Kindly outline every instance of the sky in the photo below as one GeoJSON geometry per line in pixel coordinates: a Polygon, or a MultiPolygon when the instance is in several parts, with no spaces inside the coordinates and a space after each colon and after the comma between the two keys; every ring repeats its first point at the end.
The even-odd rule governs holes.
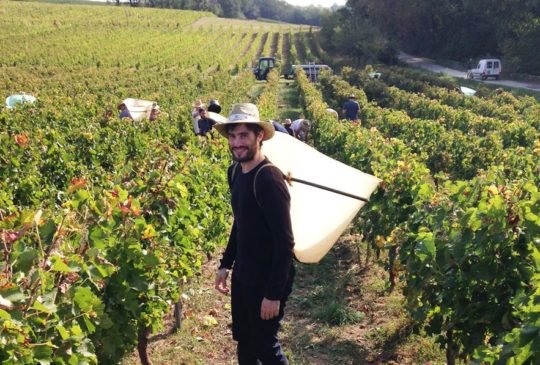
{"type": "Polygon", "coordinates": [[[320,5],[326,7],[330,7],[335,3],[339,5],[344,5],[346,2],[346,0],[284,0],[287,2],[293,5],[305,6],[312,5],[320,5]]]}

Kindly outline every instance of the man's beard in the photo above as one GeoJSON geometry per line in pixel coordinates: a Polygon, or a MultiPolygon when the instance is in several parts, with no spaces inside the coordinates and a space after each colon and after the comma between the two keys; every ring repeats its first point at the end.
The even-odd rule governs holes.
{"type": "Polygon", "coordinates": [[[254,145],[250,145],[252,146],[246,146],[244,147],[248,149],[242,157],[237,157],[235,153],[232,148],[230,149],[233,159],[237,162],[247,162],[253,160],[255,156],[257,151],[254,145]]]}

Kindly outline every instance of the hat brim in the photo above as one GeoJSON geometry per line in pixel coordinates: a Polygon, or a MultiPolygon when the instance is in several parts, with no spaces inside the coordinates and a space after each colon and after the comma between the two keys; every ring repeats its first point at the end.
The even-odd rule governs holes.
{"type": "Polygon", "coordinates": [[[238,124],[257,124],[263,129],[264,133],[263,141],[271,139],[275,133],[275,129],[271,122],[267,121],[249,120],[237,120],[231,121],[217,113],[211,113],[210,118],[214,119],[217,123],[214,127],[223,137],[228,138],[227,129],[226,131],[227,125],[238,124]]]}

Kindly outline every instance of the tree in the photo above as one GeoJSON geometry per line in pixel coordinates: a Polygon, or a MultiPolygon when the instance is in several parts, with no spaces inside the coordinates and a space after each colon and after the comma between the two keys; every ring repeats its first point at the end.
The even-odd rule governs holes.
{"type": "Polygon", "coordinates": [[[247,19],[257,19],[260,15],[260,9],[253,0],[242,0],[241,10],[242,8],[244,14],[247,19]]]}
{"type": "Polygon", "coordinates": [[[321,41],[325,48],[333,51],[337,51],[351,57],[356,65],[362,65],[366,63],[376,61],[383,55],[387,59],[393,59],[392,55],[387,53],[392,49],[388,40],[373,23],[372,19],[367,17],[364,8],[358,4],[354,7],[350,7],[342,8],[335,12],[327,13],[323,13],[321,17],[321,41]]]}
{"type": "Polygon", "coordinates": [[[240,17],[241,13],[243,17],[243,14],[240,9],[241,9],[241,5],[239,1],[240,0],[219,0],[219,3],[222,9],[222,13],[223,17],[232,18],[236,18],[240,17]]]}
{"type": "Polygon", "coordinates": [[[540,62],[538,42],[540,30],[540,1],[534,0],[348,0],[346,7],[347,12],[338,11],[339,17],[325,15],[322,20],[323,28],[320,34],[327,44],[351,54],[357,61],[375,52],[381,55],[396,45],[401,49],[422,55],[466,61],[486,56],[501,56],[505,64],[516,71],[540,74],[540,62]]]}

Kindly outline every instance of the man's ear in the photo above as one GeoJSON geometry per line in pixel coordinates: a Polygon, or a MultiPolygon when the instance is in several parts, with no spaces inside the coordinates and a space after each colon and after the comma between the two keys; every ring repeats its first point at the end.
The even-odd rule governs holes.
{"type": "Polygon", "coordinates": [[[258,143],[261,143],[264,137],[264,132],[265,134],[264,130],[261,129],[257,134],[256,137],[258,143]]]}

